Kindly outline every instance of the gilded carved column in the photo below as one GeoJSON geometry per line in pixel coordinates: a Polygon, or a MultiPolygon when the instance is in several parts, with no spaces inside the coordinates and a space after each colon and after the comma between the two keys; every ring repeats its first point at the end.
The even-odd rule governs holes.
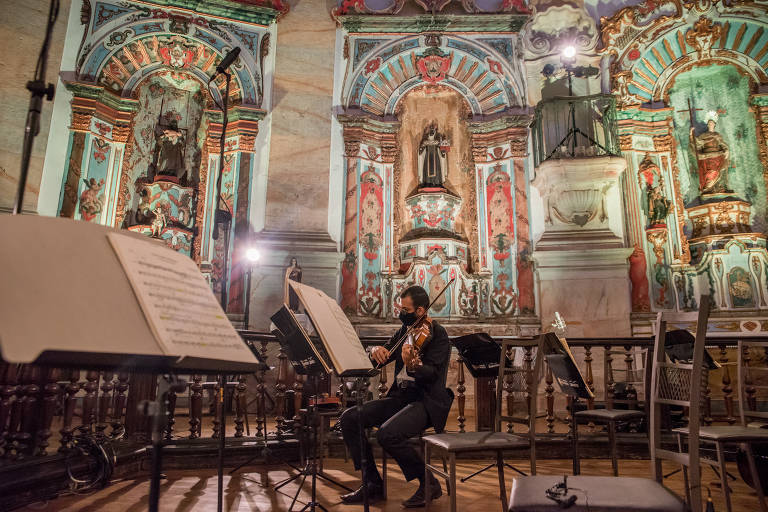
{"type": "Polygon", "coordinates": [[[360,151],[360,140],[345,140],[345,155],[346,169],[344,238],[343,245],[344,259],[342,263],[341,306],[347,313],[357,313],[357,181],[357,157],[360,151]]]}
{"type": "Polygon", "coordinates": [[[78,199],[78,190],[82,172],[82,164],[86,141],[90,127],[92,114],[92,110],[76,110],[73,106],[72,119],[70,129],[72,133],[72,141],[63,193],[63,199],[60,210],[59,216],[73,218],[78,199]]]}

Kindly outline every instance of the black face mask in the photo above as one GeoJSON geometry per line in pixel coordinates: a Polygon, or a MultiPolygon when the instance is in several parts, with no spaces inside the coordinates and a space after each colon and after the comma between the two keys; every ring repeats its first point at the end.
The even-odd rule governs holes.
{"type": "Polygon", "coordinates": [[[404,325],[408,326],[412,324],[417,320],[417,316],[415,312],[412,312],[408,313],[402,310],[399,314],[399,318],[404,325]]]}

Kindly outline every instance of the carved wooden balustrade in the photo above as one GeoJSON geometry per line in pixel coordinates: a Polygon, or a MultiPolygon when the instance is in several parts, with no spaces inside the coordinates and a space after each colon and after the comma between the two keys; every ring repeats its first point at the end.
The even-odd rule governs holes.
{"type": "MultiPolygon", "coordinates": [[[[65,452],[77,433],[89,432],[112,438],[147,441],[148,422],[139,409],[140,401],[154,398],[158,390],[168,389],[169,418],[163,434],[168,443],[181,442],[191,444],[218,437],[220,430],[214,397],[219,393],[217,379],[203,375],[186,375],[183,385],[168,385],[160,376],[105,371],[47,368],[30,365],[1,364],[0,369],[0,467],[23,460],[39,459],[65,452]]],[[[313,383],[295,375],[275,338],[266,334],[247,332],[242,335],[275,369],[251,375],[230,376],[226,384],[225,403],[228,413],[227,437],[254,439],[290,438],[309,391],[348,395],[344,383],[335,378],[313,383]]],[[[586,380],[597,396],[584,407],[642,407],[641,368],[644,360],[640,353],[652,346],[652,338],[594,339],[570,338],[569,342],[586,380]]],[[[493,413],[494,382],[472,380],[460,357],[454,355],[449,383],[456,397],[447,429],[462,432],[490,427],[490,419],[481,416],[493,413]]],[[[703,409],[703,421],[733,424],[738,416],[736,401],[735,338],[716,338],[708,341],[710,354],[723,365],[722,369],[711,372],[703,409]]],[[[539,399],[541,415],[538,433],[542,438],[561,436],[567,429],[571,416],[570,409],[556,388],[551,371],[545,366],[537,396],[509,392],[512,383],[504,383],[504,406],[509,409],[524,400],[539,399]]],[[[385,370],[368,385],[368,398],[384,397],[394,377],[385,370]]],[[[517,339],[518,362],[528,367],[534,364],[536,339],[517,339]]],[[[754,387],[747,381],[746,398],[753,402],[757,399],[754,387]]],[[[381,344],[384,338],[364,338],[364,344],[381,344]]]]}

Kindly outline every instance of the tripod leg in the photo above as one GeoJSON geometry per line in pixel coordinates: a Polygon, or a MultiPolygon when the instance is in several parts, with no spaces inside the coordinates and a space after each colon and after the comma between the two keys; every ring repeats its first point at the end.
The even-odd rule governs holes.
{"type": "Polygon", "coordinates": [[[528,476],[526,473],[514,466],[510,464],[506,463],[504,463],[505,466],[510,469],[518,473],[522,476],[528,476]]]}
{"type": "Polygon", "coordinates": [[[293,507],[295,504],[303,486],[306,479],[307,474],[304,474],[301,482],[298,488],[291,504],[288,510],[292,511],[293,507]]]}

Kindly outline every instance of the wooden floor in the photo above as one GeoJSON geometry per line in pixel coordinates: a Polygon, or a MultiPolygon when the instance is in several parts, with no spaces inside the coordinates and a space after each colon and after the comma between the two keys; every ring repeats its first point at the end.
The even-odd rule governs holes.
{"type": "MultiPolygon", "coordinates": [[[[261,486],[268,474],[270,483],[274,483],[290,475],[287,466],[250,467],[238,476],[224,476],[224,511],[287,511],[299,484],[295,482],[283,488],[284,494],[261,486]]],[[[25,511],[86,512],[137,512],[147,510],[149,484],[146,478],[114,482],[105,489],[87,496],[65,496],[53,501],[28,506],[25,511]]],[[[169,472],[161,487],[160,510],[167,512],[216,511],[217,497],[216,488],[217,478],[214,470],[175,470],[169,472]]],[[[458,510],[492,511],[501,509],[498,493],[498,480],[495,470],[490,470],[464,484],[459,483],[458,510]]],[[[389,500],[370,507],[374,511],[401,511],[400,503],[415,491],[416,483],[405,483],[397,466],[389,466],[389,500]]],[[[756,494],[738,478],[732,485],[733,511],[759,511],[756,494]]],[[[331,459],[325,463],[328,475],[351,487],[357,485],[358,477],[351,464],[339,459],[331,459]]],[[[330,510],[362,510],[361,506],[341,506],[339,498],[340,490],[322,482],[317,491],[320,502],[330,510]]],[[[539,461],[538,474],[570,474],[572,462],[568,459],[539,461]]],[[[650,476],[649,461],[634,461],[622,460],[620,464],[620,473],[625,476],[650,476]]],[[[704,471],[704,485],[710,485],[716,511],[726,511],[722,494],[714,484],[717,480],[713,471],[707,467],[704,471]]],[[[610,475],[610,461],[582,460],[582,474],[599,475],[610,475]]],[[[460,461],[457,473],[460,478],[484,466],[485,461],[460,461]]],[[[682,491],[682,476],[678,473],[667,480],[667,485],[678,493],[682,491]]],[[[300,510],[310,494],[309,480],[299,494],[299,501],[293,510],[300,510]]],[[[430,510],[449,511],[448,498],[444,494],[430,510]]],[[[528,469],[527,461],[508,461],[524,470],[528,469]]],[[[506,473],[507,490],[512,484],[513,472],[509,469],[506,473]]],[[[738,476],[735,465],[729,465],[729,471],[738,476]]],[[[673,469],[671,465],[664,470],[673,469]]]]}

